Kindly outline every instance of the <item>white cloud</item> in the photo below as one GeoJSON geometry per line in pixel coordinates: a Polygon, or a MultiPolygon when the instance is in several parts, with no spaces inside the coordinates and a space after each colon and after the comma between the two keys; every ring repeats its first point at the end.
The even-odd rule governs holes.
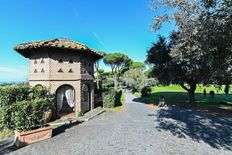
{"type": "Polygon", "coordinates": [[[99,35],[95,32],[92,32],[93,35],[102,46],[107,49],[107,45],[103,42],[99,35]]]}

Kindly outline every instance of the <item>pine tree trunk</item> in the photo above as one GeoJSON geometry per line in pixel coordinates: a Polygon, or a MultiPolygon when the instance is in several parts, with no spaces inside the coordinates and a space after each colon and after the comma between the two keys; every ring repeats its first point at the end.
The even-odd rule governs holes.
{"type": "Polygon", "coordinates": [[[116,91],[117,89],[117,79],[116,74],[117,73],[113,74],[114,83],[114,87],[116,91]]]}

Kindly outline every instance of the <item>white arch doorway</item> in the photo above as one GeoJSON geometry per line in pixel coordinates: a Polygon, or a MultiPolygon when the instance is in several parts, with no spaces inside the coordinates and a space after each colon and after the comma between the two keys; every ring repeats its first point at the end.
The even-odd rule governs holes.
{"type": "Polygon", "coordinates": [[[75,107],[75,91],[73,87],[69,85],[63,85],[59,87],[56,92],[56,106],[57,112],[62,113],[69,113],[74,111],[75,107]]]}

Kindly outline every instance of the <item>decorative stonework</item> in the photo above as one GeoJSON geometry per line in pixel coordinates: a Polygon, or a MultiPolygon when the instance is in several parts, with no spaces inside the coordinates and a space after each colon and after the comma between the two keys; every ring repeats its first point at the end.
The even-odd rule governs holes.
{"type": "Polygon", "coordinates": [[[73,73],[73,70],[71,69],[70,68],[69,73],[73,73]]]}
{"type": "Polygon", "coordinates": [[[58,71],[59,73],[63,73],[63,70],[60,68],[58,71]]]}

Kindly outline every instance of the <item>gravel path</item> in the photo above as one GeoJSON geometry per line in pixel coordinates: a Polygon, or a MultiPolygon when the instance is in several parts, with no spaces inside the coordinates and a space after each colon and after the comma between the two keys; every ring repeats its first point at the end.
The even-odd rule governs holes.
{"type": "Polygon", "coordinates": [[[232,128],[232,118],[221,118],[195,111],[180,109],[164,109],[154,110],[142,103],[132,101],[134,97],[131,93],[126,93],[126,111],[120,112],[106,112],[87,122],[71,128],[49,140],[38,143],[25,147],[11,153],[13,154],[34,155],[58,155],[62,154],[75,155],[155,155],[172,155],[177,154],[190,155],[198,154],[202,155],[215,154],[220,155],[232,154],[232,128]]]}

